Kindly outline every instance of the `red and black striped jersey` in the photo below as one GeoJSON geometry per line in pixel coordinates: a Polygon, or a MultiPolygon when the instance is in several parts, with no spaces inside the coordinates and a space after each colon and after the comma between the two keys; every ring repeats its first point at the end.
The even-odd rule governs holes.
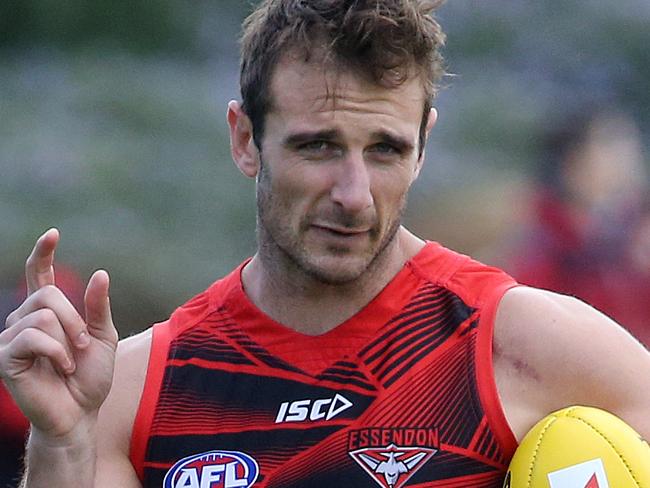
{"type": "Polygon", "coordinates": [[[320,336],[305,336],[270,319],[248,299],[241,284],[241,266],[175,311],[167,322],[155,325],[147,377],[132,436],[131,459],[145,487],[278,487],[287,488],[376,487],[427,487],[500,488],[516,444],[498,399],[492,365],[492,335],[497,305],[506,290],[517,284],[506,274],[429,242],[364,309],[332,330],[320,336]]]}

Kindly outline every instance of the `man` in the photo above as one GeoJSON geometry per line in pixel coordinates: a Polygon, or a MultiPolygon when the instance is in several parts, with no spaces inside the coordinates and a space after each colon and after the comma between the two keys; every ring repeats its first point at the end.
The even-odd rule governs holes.
{"type": "Polygon", "coordinates": [[[41,236],[26,264],[30,296],[9,318],[0,339],[0,371],[12,393],[32,423],[24,486],[299,487],[338,486],[499,486],[516,443],[537,420],[556,408],[581,402],[601,407],[616,413],[646,435],[650,435],[649,354],[616,324],[576,299],[519,286],[505,274],[416,237],[399,224],[408,192],[424,161],[424,142],[437,117],[429,102],[442,70],[438,50],[444,37],[429,13],[435,6],[430,2],[411,0],[340,1],[267,0],[247,19],[243,41],[242,82],[243,105],[231,101],[228,110],[233,158],[240,171],[257,180],[258,250],[254,257],[176,311],[168,321],[120,343],[110,316],[107,273],[99,270],[89,279],[84,322],[55,286],[52,262],[59,235],[54,229],[41,236]]]}

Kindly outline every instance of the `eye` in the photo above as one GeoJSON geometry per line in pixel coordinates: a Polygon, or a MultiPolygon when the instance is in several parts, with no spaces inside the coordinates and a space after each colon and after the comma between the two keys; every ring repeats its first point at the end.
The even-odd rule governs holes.
{"type": "Polygon", "coordinates": [[[390,144],[386,143],[379,143],[372,146],[371,151],[377,153],[388,155],[393,154],[397,155],[401,154],[401,150],[394,146],[390,144]]]}
{"type": "Polygon", "coordinates": [[[327,141],[322,141],[311,141],[303,144],[299,146],[299,149],[303,151],[308,151],[321,152],[327,150],[330,146],[332,144],[327,141]]]}
{"type": "Polygon", "coordinates": [[[340,147],[336,144],[330,141],[322,140],[315,140],[300,144],[297,148],[299,152],[308,158],[319,159],[325,159],[339,156],[342,152],[340,147]]]}
{"type": "Polygon", "coordinates": [[[367,155],[378,162],[383,163],[388,163],[395,162],[402,159],[404,155],[404,151],[393,144],[384,142],[380,142],[372,145],[367,150],[367,155]]]}

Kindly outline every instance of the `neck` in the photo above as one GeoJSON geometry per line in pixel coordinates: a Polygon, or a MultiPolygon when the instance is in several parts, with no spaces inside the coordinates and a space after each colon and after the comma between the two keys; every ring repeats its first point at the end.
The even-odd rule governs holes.
{"type": "Polygon", "coordinates": [[[266,253],[259,251],[242,271],[243,285],[247,295],[255,305],[274,320],[299,332],[310,335],[317,335],[327,332],[354,315],[371,301],[395,276],[410,259],[424,246],[424,242],[402,227],[393,240],[361,275],[357,279],[341,284],[327,284],[314,278],[292,264],[279,259],[270,259],[266,253]]]}

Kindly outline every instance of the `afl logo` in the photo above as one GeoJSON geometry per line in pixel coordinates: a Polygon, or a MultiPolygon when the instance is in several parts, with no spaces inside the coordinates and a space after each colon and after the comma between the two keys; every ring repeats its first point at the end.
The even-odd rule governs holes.
{"type": "Polygon", "coordinates": [[[259,472],[258,463],[250,456],[244,453],[236,451],[211,451],[186,457],[175,463],[165,476],[163,483],[164,488],[249,488],[256,482],[259,472]]]}

